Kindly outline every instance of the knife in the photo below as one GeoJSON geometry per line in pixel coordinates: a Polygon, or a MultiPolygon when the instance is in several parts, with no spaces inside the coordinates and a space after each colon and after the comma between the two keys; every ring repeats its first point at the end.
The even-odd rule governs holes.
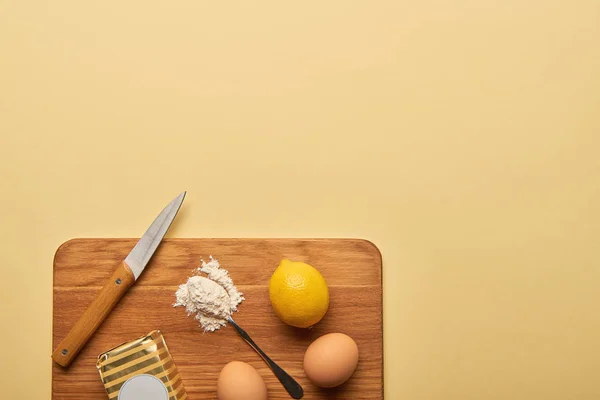
{"type": "Polygon", "coordinates": [[[183,192],[168,204],[156,218],[125,259],[116,269],[96,297],[52,354],[52,359],[61,366],[68,367],[76,356],[82,349],[119,301],[140,276],[172,223],[187,193],[183,192]]]}

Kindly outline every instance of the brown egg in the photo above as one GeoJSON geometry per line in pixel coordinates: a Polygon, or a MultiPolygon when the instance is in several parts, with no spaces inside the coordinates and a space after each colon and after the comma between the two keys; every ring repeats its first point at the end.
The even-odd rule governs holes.
{"type": "Polygon", "coordinates": [[[352,375],[356,369],[358,363],[359,355],[358,347],[355,341],[350,337],[341,333],[331,333],[320,337],[313,342],[308,348],[304,357],[304,368],[307,378],[316,385],[325,388],[329,388],[339,386],[348,380],[352,375]]]}
{"type": "Polygon", "coordinates": [[[263,379],[256,370],[250,365],[246,363],[238,361],[232,361],[223,367],[220,373],[217,384],[217,398],[220,400],[267,400],[267,389],[263,379]]]}

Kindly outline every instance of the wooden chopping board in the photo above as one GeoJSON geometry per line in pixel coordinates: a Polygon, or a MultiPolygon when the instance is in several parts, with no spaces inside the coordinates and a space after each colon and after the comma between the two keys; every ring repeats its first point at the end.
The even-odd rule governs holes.
{"type": "MultiPolygon", "coordinates": [[[[98,355],[124,342],[130,341],[155,329],[161,329],[190,399],[216,399],[216,383],[220,371],[225,364],[234,360],[247,362],[256,368],[267,384],[270,399],[291,399],[259,356],[241,339],[231,325],[206,335],[193,317],[187,317],[184,308],[173,308],[174,294],[179,284],[184,283],[203,258],[214,256],[229,273],[238,288],[246,298],[235,315],[235,319],[264,351],[303,386],[306,399],[383,399],[382,274],[382,261],[378,249],[369,241],[350,239],[165,239],[140,278],[116,307],[69,368],[65,369],[53,363],[52,372],[52,399],[108,399],[95,365],[98,355]],[[268,293],[269,277],[283,258],[307,262],[321,271],[330,288],[330,308],[324,319],[313,328],[304,330],[290,327],[279,321],[272,311],[268,293]],[[318,389],[307,380],[302,367],[304,353],[308,345],[319,336],[332,332],[343,332],[354,338],[358,345],[360,354],[359,365],[353,377],[339,388],[327,390],[318,389]]],[[[93,299],[105,281],[136,243],[137,239],[74,239],[63,244],[57,251],[54,262],[53,307],[53,349],[59,343],[93,299]]]]}

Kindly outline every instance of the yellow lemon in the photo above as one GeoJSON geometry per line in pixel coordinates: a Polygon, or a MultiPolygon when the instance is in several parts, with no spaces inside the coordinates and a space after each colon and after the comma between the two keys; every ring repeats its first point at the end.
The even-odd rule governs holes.
{"type": "Polygon", "coordinates": [[[313,326],[323,318],[329,308],[329,291],[325,280],[318,270],[304,262],[296,262],[284,259],[274,272],[270,280],[269,291],[270,298],[275,314],[284,322],[294,327],[305,328],[313,326]]]}

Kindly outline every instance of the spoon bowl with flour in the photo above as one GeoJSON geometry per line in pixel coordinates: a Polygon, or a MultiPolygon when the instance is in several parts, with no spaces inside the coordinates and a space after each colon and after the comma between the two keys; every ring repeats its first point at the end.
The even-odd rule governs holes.
{"type": "Polygon", "coordinates": [[[214,281],[202,276],[191,276],[184,286],[183,284],[178,291],[178,300],[186,307],[187,315],[201,313],[210,316],[227,320],[231,315],[231,300],[229,295],[223,287],[214,281]]]}
{"type": "Polygon", "coordinates": [[[202,261],[201,267],[195,270],[195,275],[189,277],[185,284],[180,285],[175,295],[177,300],[173,307],[185,307],[187,312],[188,316],[195,315],[195,319],[199,321],[205,332],[213,332],[226,325],[228,319],[233,312],[237,311],[237,307],[244,299],[243,294],[239,292],[229,276],[228,271],[220,267],[219,262],[211,257],[209,262],[202,261]],[[205,276],[200,275],[202,272],[205,276]]]}

